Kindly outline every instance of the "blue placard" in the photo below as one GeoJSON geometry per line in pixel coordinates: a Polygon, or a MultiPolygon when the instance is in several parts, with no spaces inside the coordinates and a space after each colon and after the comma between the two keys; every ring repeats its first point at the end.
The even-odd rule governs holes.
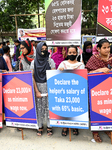
{"type": "Polygon", "coordinates": [[[100,73],[96,73],[88,74],[89,93],[90,106],[90,110],[91,126],[91,130],[94,131],[111,130],[112,130],[112,84],[111,86],[112,80],[112,72],[108,73],[110,74],[100,73]]]}
{"type": "Polygon", "coordinates": [[[4,73],[3,76],[3,85],[2,85],[4,101],[5,111],[6,125],[8,126],[26,128],[31,128],[36,129],[38,128],[37,123],[36,111],[35,106],[34,92],[33,87],[32,72],[30,71],[23,71],[21,72],[16,72],[4,73]]]}
{"type": "Polygon", "coordinates": [[[87,70],[83,69],[84,70],[79,69],[81,70],[71,70],[73,71],[67,70],[62,72],[58,70],[55,70],[47,71],[47,78],[48,94],[49,104],[50,124],[51,126],[60,127],[79,128],[84,129],[88,129],[88,98],[87,79],[87,70]]]}

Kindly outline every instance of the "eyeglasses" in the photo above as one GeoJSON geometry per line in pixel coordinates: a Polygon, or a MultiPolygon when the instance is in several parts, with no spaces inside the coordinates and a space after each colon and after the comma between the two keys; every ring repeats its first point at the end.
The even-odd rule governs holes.
{"type": "Polygon", "coordinates": [[[20,50],[24,49],[26,47],[21,47],[20,50]]]}

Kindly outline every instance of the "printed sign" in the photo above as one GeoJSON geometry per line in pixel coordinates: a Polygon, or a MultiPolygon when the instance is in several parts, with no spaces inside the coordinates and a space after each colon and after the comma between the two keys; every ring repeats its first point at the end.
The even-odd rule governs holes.
{"type": "Polygon", "coordinates": [[[84,42],[89,41],[91,41],[93,46],[96,44],[96,36],[95,35],[91,36],[82,36],[82,48],[84,44],[84,42]]]}
{"type": "Polygon", "coordinates": [[[27,72],[23,72],[23,71],[21,72],[13,72],[5,74],[4,72],[3,77],[3,88],[2,86],[3,91],[4,103],[5,107],[5,111],[6,125],[9,126],[15,127],[30,128],[37,129],[37,122],[35,104],[33,86],[32,75],[31,71],[27,72]]]}
{"type": "Polygon", "coordinates": [[[30,40],[41,41],[45,41],[46,39],[46,29],[44,28],[38,28],[36,29],[18,29],[18,39],[21,41],[28,39],[30,40]]]}
{"type": "Polygon", "coordinates": [[[0,73],[0,128],[2,128],[2,73],[0,73]]]}
{"type": "Polygon", "coordinates": [[[80,0],[69,0],[65,1],[61,0],[45,0],[46,19],[46,35],[47,45],[52,46],[60,45],[63,46],[71,45],[71,44],[79,46],[81,42],[81,7],[82,1],[80,0]]]}
{"type": "Polygon", "coordinates": [[[107,38],[111,43],[112,41],[112,0],[99,0],[98,10],[98,14],[97,29],[97,41],[98,41],[102,38],[107,38]]]}
{"type": "Polygon", "coordinates": [[[50,121],[50,125],[56,127],[61,127],[76,128],[87,129],[89,128],[88,117],[88,98],[87,79],[87,70],[82,70],[78,69],[80,70],[74,70],[70,71],[67,70],[62,72],[58,70],[54,70],[48,71],[47,69],[47,81],[48,91],[49,107],[50,121]]]}
{"type": "Polygon", "coordinates": [[[89,90],[90,108],[91,127],[92,132],[93,131],[112,130],[112,84],[111,86],[112,80],[112,72],[108,74],[101,73],[97,73],[89,74],[88,76],[89,90]]]}

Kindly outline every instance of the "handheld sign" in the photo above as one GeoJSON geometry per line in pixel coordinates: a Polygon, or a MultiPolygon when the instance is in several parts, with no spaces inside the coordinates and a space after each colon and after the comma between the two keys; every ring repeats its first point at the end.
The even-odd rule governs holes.
{"type": "Polygon", "coordinates": [[[0,73],[0,128],[2,128],[2,73],[0,73]]]}
{"type": "Polygon", "coordinates": [[[87,79],[87,70],[83,70],[79,69],[81,70],[68,70],[64,71],[54,70],[48,71],[47,69],[47,81],[48,91],[49,107],[50,121],[50,125],[56,127],[62,127],[75,128],[88,129],[89,124],[88,121],[88,98],[87,79]]]}
{"type": "Polygon", "coordinates": [[[4,100],[5,110],[6,126],[19,127],[24,128],[28,128],[37,129],[37,121],[35,105],[34,95],[33,86],[32,75],[31,71],[23,71],[21,72],[14,72],[3,74],[3,94],[4,100]]]}
{"type": "Polygon", "coordinates": [[[95,73],[91,74],[88,75],[89,91],[90,109],[91,126],[91,130],[94,131],[112,130],[112,84],[111,86],[112,80],[112,72],[108,73],[110,74],[99,73],[95,73]]]}

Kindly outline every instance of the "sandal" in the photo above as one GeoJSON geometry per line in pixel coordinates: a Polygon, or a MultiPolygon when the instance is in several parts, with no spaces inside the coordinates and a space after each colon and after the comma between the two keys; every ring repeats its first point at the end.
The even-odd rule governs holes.
{"type": "Polygon", "coordinates": [[[37,131],[37,135],[40,136],[41,136],[43,131],[43,126],[41,129],[40,127],[37,131]]]}
{"type": "Polygon", "coordinates": [[[78,129],[73,129],[73,135],[78,135],[79,133],[78,129]]]}
{"type": "Polygon", "coordinates": [[[47,134],[49,138],[53,133],[52,128],[47,127],[47,134]]]}
{"type": "Polygon", "coordinates": [[[97,133],[94,134],[93,132],[93,137],[94,139],[97,143],[101,143],[102,141],[100,138],[99,134],[97,133]]]}
{"type": "Polygon", "coordinates": [[[68,130],[67,128],[63,128],[62,131],[61,135],[63,136],[67,136],[68,130]]]}
{"type": "Polygon", "coordinates": [[[111,140],[111,132],[109,131],[105,131],[105,132],[108,136],[111,140]]]}

